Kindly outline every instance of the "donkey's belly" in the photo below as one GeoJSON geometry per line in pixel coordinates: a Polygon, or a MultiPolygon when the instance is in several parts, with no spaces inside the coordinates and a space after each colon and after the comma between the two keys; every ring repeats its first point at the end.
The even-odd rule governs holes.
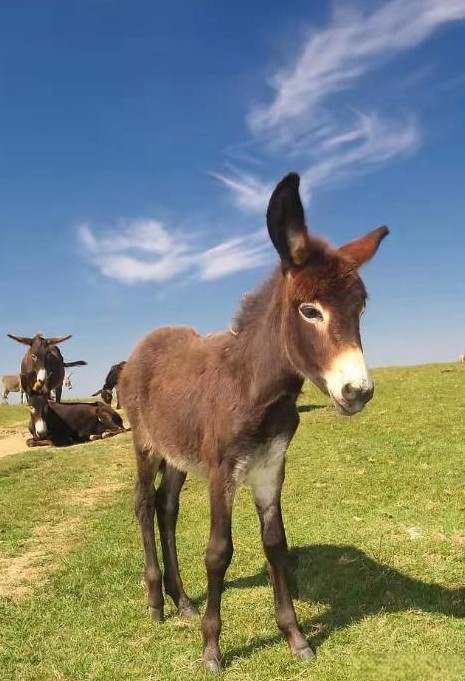
{"type": "Polygon", "coordinates": [[[202,448],[202,437],[197,428],[186,428],[184,419],[178,414],[163,414],[161,405],[155,412],[161,419],[145,419],[144,423],[147,436],[146,443],[146,448],[151,451],[156,458],[162,458],[173,467],[179,470],[197,475],[203,476],[207,475],[210,457],[205,457],[202,448]]]}
{"type": "Polygon", "coordinates": [[[208,477],[208,467],[197,457],[187,457],[179,453],[165,450],[161,448],[163,459],[173,467],[179,470],[196,475],[198,477],[208,477]]]}

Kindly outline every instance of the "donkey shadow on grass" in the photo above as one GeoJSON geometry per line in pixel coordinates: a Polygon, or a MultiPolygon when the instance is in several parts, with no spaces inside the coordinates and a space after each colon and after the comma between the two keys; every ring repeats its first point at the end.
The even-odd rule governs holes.
{"type": "Polygon", "coordinates": [[[328,409],[327,405],[309,404],[302,404],[297,406],[297,410],[299,413],[303,413],[310,412],[315,410],[324,409],[328,409]]]}
{"type": "MultiPolygon", "coordinates": [[[[293,597],[303,601],[327,605],[326,610],[321,614],[301,622],[301,627],[313,648],[317,648],[335,631],[356,624],[365,617],[382,613],[417,610],[465,619],[465,588],[449,589],[437,584],[425,582],[402,573],[387,565],[376,561],[357,548],[349,545],[310,545],[291,549],[290,557],[293,597]]],[[[245,646],[231,651],[226,655],[225,666],[229,665],[234,657],[249,655],[265,646],[282,641],[282,637],[278,634],[271,637],[255,639],[245,646]]],[[[240,578],[226,583],[226,588],[246,588],[267,585],[266,569],[250,577],[240,578]]]]}

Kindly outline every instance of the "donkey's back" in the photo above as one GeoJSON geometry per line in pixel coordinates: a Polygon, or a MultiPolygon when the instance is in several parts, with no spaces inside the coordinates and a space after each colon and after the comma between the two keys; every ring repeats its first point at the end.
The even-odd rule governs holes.
{"type": "Polygon", "coordinates": [[[133,436],[142,448],[182,470],[204,467],[203,459],[206,451],[217,451],[212,442],[216,432],[221,432],[224,439],[232,430],[232,421],[228,427],[226,423],[236,391],[233,379],[227,369],[227,359],[229,347],[236,339],[228,333],[202,337],[192,327],[160,327],[144,338],[134,350],[123,370],[120,381],[121,399],[133,429],[133,436]],[[229,409],[218,409],[222,403],[229,404],[229,409]],[[216,407],[212,413],[212,403],[216,407]]]}

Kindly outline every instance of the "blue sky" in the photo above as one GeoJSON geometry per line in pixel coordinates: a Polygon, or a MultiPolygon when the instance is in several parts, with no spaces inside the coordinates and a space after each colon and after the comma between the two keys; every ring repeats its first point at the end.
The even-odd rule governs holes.
{"type": "Polygon", "coordinates": [[[5,334],[74,334],[62,347],[66,359],[88,359],[89,367],[74,370],[74,395],[84,395],[99,388],[110,365],[127,357],[138,340],[152,328],[166,324],[191,324],[204,333],[226,328],[243,293],[255,287],[269,272],[277,259],[264,231],[264,212],[271,187],[289,170],[300,171],[309,227],[338,245],[385,223],[392,232],[363,274],[371,299],[362,325],[366,356],[371,366],[455,360],[465,348],[465,0],[393,0],[367,3],[253,0],[156,3],[148,0],[20,0],[0,4],[0,286],[1,296],[0,373],[16,372],[23,349],[5,334]]]}

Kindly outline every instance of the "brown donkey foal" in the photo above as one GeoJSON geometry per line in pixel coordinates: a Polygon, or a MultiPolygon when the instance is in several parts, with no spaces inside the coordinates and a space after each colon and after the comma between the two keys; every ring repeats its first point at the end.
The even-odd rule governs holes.
{"type": "Polygon", "coordinates": [[[328,394],[341,412],[348,415],[358,413],[373,396],[373,385],[364,363],[358,322],[365,306],[366,292],[357,268],[371,258],[388,231],[384,226],[335,250],[307,232],[299,190],[299,176],[292,172],[277,185],[270,200],[267,212],[268,233],[282,261],[272,276],[255,292],[246,297],[235,323],[235,331],[202,337],[189,327],[166,327],[153,331],[137,346],[124,369],[120,381],[122,400],[132,427],[137,466],[135,511],[142,531],[149,613],[156,620],[163,620],[162,578],[154,538],[154,517],[157,513],[164,567],[164,588],[183,616],[198,613],[185,592],[178,568],[175,533],[180,493],[188,469],[202,473],[209,481],[210,509],[210,535],[205,560],[208,584],[207,604],[202,623],[204,665],[212,671],[220,671],[220,605],[225,573],[232,558],[231,516],[236,487],[242,483],[250,485],[260,523],[261,535],[274,592],[276,620],[294,655],[309,659],[314,654],[298,627],[287,579],[287,546],[280,501],[284,475],[285,453],[300,421],[295,403],[306,377],[328,394]],[[153,477],[161,466],[162,481],[155,492],[153,477]]]}

